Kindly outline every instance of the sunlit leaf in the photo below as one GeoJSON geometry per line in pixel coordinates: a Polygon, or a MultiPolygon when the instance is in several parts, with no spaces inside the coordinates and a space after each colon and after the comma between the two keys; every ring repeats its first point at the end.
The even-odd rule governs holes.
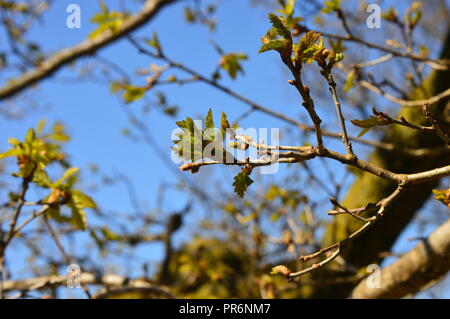
{"type": "Polygon", "coordinates": [[[234,185],[234,191],[239,197],[243,198],[246,191],[249,186],[254,182],[249,176],[248,172],[244,169],[234,177],[233,187],[234,185]]]}
{"type": "Polygon", "coordinates": [[[58,188],[60,186],[68,179],[73,175],[74,175],[79,172],[79,168],[75,167],[71,167],[64,172],[63,176],[54,183],[52,187],[54,188],[58,188]]]}

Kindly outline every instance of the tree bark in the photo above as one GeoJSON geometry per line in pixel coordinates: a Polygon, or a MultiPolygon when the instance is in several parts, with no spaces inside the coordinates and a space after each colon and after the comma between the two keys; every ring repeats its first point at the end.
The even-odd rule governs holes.
{"type": "Polygon", "coordinates": [[[366,279],[359,283],[352,293],[351,298],[401,298],[418,292],[423,288],[445,275],[450,270],[450,219],[431,234],[428,238],[422,239],[418,245],[395,262],[381,270],[379,276],[380,288],[369,288],[366,279]]]}

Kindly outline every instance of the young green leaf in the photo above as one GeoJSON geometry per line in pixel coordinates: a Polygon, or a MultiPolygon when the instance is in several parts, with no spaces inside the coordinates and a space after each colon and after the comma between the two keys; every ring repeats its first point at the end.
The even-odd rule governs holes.
{"type": "Polygon", "coordinates": [[[72,201],[76,202],[77,206],[84,208],[87,208],[96,209],[97,207],[93,199],[79,190],[73,190],[72,189],[71,194],[72,201]]]}
{"type": "Polygon", "coordinates": [[[321,11],[321,12],[326,13],[326,14],[331,13],[339,9],[340,8],[341,0],[330,0],[324,2],[324,6],[321,11]]]}
{"type": "Polygon", "coordinates": [[[3,153],[0,153],[0,160],[4,159],[4,158],[17,156],[21,154],[23,152],[19,149],[9,149],[9,150],[3,153]]]}
{"type": "Polygon", "coordinates": [[[234,181],[232,185],[234,186],[234,191],[239,197],[243,198],[245,193],[247,189],[254,181],[250,178],[248,172],[244,168],[241,172],[234,177],[234,181]]]}
{"type": "Polygon", "coordinates": [[[100,230],[105,238],[108,240],[113,240],[111,241],[118,240],[121,238],[121,237],[110,229],[105,227],[101,227],[100,230]]]}
{"type": "Polygon", "coordinates": [[[223,131],[224,129],[224,131],[230,128],[231,128],[231,127],[227,119],[227,117],[225,113],[223,111],[221,114],[221,127],[223,131]]]}
{"type": "Polygon", "coordinates": [[[185,20],[190,23],[194,23],[196,21],[196,17],[194,11],[190,8],[185,6],[184,11],[185,20]]]}
{"type": "Polygon", "coordinates": [[[210,108],[209,110],[206,117],[206,128],[210,128],[210,129],[214,128],[214,124],[212,111],[210,108]]]}
{"type": "Polygon", "coordinates": [[[356,74],[355,70],[351,70],[347,75],[346,81],[344,87],[344,91],[347,92],[353,87],[356,74]]]}
{"type": "Polygon", "coordinates": [[[284,8],[284,12],[288,18],[292,17],[293,15],[296,3],[296,0],[288,0],[284,8]]]}
{"type": "Polygon", "coordinates": [[[46,120],[45,119],[41,119],[43,120],[40,120],[37,126],[37,133],[38,135],[42,134],[46,124],[46,120]]]}
{"type": "Polygon", "coordinates": [[[35,140],[36,136],[35,132],[33,128],[30,128],[27,133],[25,139],[25,143],[30,143],[35,140]]]}
{"type": "Polygon", "coordinates": [[[285,39],[289,41],[292,41],[290,29],[285,25],[285,23],[281,18],[274,14],[270,13],[269,15],[269,19],[271,22],[273,27],[277,33],[285,39]]]}
{"type": "Polygon", "coordinates": [[[61,223],[70,223],[71,219],[68,217],[61,214],[60,207],[58,206],[54,207],[50,207],[46,214],[51,218],[61,223]]]}
{"type": "Polygon", "coordinates": [[[83,210],[75,206],[72,206],[71,208],[72,213],[70,221],[74,226],[81,230],[86,230],[87,226],[87,221],[86,212],[83,210]]]}
{"type": "Polygon", "coordinates": [[[130,103],[138,100],[142,98],[147,90],[147,88],[145,87],[141,87],[130,85],[126,85],[124,88],[125,91],[122,97],[126,103],[130,103]]]}
{"type": "Polygon", "coordinates": [[[321,34],[311,30],[302,37],[300,41],[299,45],[295,46],[294,55],[297,63],[307,63],[305,62],[311,63],[318,53],[320,53],[324,51],[323,39],[321,36],[321,34]]]}
{"type": "Polygon", "coordinates": [[[95,203],[90,198],[79,191],[76,190],[71,192],[70,200],[68,204],[71,209],[71,213],[70,223],[79,229],[84,230],[87,228],[87,220],[86,213],[84,210],[85,207],[95,208],[95,203]]]}
{"type": "Polygon", "coordinates": [[[244,72],[240,63],[240,61],[243,61],[248,59],[247,55],[243,54],[234,53],[230,53],[221,57],[219,65],[220,65],[220,67],[227,71],[229,75],[232,79],[236,79],[238,72],[244,73],[244,72]]]}
{"type": "Polygon", "coordinates": [[[76,174],[79,170],[79,168],[75,167],[71,167],[65,171],[62,177],[54,183],[53,182],[52,188],[57,188],[63,184],[65,180],[69,179],[72,176],[76,174]]]}
{"type": "Polygon", "coordinates": [[[34,173],[32,182],[41,187],[47,188],[51,188],[52,186],[52,182],[49,177],[45,170],[38,170],[34,173]]]}
{"type": "Polygon", "coordinates": [[[154,32],[152,38],[145,41],[148,45],[154,48],[158,51],[162,50],[161,49],[161,47],[158,36],[156,32],[154,32]]]}
{"type": "Polygon", "coordinates": [[[385,119],[379,117],[373,116],[369,118],[364,120],[359,120],[355,119],[350,122],[356,126],[363,128],[363,130],[359,133],[358,137],[360,137],[366,133],[372,128],[376,126],[385,125],[389,124],[387,123],[385,119]]]}
{"type": "Polygon", "coordinates": [[[122,26],[125,16],[123,13],[115,11],[110,11],[102,0],[100,3],[101,8],[101,12],[96,14],[91,18],[91,22],[98,24],[98,27],[92,32],[88,35],[89,40],[97,37],[105,31],[108,30],[112,31],[114,33],[118,33],[122,26]]]}
{"type": "Polygon", "coordinates": [[[271,40],[268,42],[262,45],[258,52],[259,53],[268,52],[266,51],[275,50],[279,52],[280,52],[288,46],[288,44],[287,40],[283,39],[278,39],[274,40],[271,40]]]}

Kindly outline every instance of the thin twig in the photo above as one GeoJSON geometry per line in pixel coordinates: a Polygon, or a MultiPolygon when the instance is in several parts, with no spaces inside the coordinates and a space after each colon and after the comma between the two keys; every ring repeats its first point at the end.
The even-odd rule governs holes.
{"type": "Polygon", "coordinates": [[[321,31],[318,31],[324,36],[328,38],[345,41],[358,43],[370,48],[379,50],[385,52],[389,53],[397,57],[403,58],[407,58],[426,63],[430,67],[437,70],[448,70],[450,67],[450,61],[443,59],[433,59],[412,53],[408,52],[403,52],[395,50],[390,47],[385,46],[369,42],[363,39],[353,36],[343,36],[329,33],[321,31]]]}
{"type": "Polygon", "coordinates": [[[329,85],[329,89],[332,95],[339,121],[341,126],[342,134],[342,140],[346,148],[347,154],[352,157],[356,156],[353,151],[351,143],[349,140],[346,128],[345,121],[343,114],[342,115],[341,105],[339,101],[336,89],[336,84],[330,70],[328,69],[323,69],[323,74],[327,80],[329,85]]]}
{"type": "Polygon", "coordinates": [[[335,198],[329,198],[330,202],[335,206],[341,208],[344,212],[357,219],[364,222],[368,222],[368,219],[362,217],[356,214],[349,210],[338,202],[335,198]]]}
{"type": "Polygon", "coordinates": [[[310,267],[305,269],[298,272],[292,273],[289,274],[289,280],[291,280],[298,277],[310,272],[317,270],[317,269],[322,267],[328,263],[332,261],[339,255],[340,251],[340,247],[336,247],[338,248],[328,257],[324,260],[316,264],[314,264],[310,267]]]}
{"type": "MultiPolygon", "coordinates": [[[[337,249],[334,253],[322,262],[326,263],[330,262],[332,259],[336,258],[340,251],[349,241],[353,240],[358,237],[368,229],[376,222],[383,217],[386,209],[391,206],[394,201],[404,192],[405,188],[402,186],[398,186],[394,192],[390,195],[381,201],[382,203],[379,209],[375,215],[367,219],[367,222],[363,225],[357,230],[351,234],[346,238],[329,246],[309,255],[298,257],[303,263],[311,259],[319,256],[332,250],[337,249]],[[330,260],[331,256],[333,258],[330,260]]],[[[302,271],[294,273],[289,276],[293,276],[297,277],[301,275],[314,270],[314,266],[302,271]]]]}
{"type": "Polygon", "coordinates": [[[65,263],[68,265],[72,263],[72,259],[66,252],[61,242],[60,241],[56,232],[51,225],[46,215],[42,215],[45,224],[53,240],[59,251],[63,257],[65,263]]]}
{"type": "Polygon", "coordinates": [[[448,134],[442,129],[436,119],[433,118],[429,109],[429,105],[428,103],[424,103],[422,110],[425,116],[430,123],[431,123],[433,131],[447,144],[450,145],[450,138],[448,134]]]}

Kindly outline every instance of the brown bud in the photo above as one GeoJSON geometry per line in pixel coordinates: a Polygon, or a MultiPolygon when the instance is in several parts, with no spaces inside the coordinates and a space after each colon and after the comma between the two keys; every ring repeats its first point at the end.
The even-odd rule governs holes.
{"type": "Polygon", "coordinates": [[[178,168],[182,171],[187,171],[192,169],[193,165],[192,163],[186,163],[184,164],[178,168]]]}
{"type": "Polygon", "coordinates": [[[297,36],[301,34],[302,33],[308,31],[306,30],[308,29],[303,26],[299,24],[296,24],[293,29],[292,31],[292,35],[295,36],[297,36]]]}
{"type": "Polygon", "coordinates": [[[70,197],[70,192],[69,192],[62,190],[60,193],[60,197],[65,201],[69,199],[70,197]]]}
{"type": "Polygon", "coordinates": [[[310,88],[308,86],[304,85],[303,84],[303,88],[306,92],[308,95],[310,92],[310,88]]]}
{"type": "Polygon", "coordinates": [[[289,276],[291,272],[290,269],[283,265],[279,265],[274,267],[273,266],[271,274],[275,274],[279,273],[285,275],[285,276],[289,276]]]}
{"type": "Polygon", "coordinates": [[[19,155],[17,159],[17,162],[20,168],[26,167],[25,166],[29,161],[28,157],[25,155],[19,155]]]}
{"type": "Polygon", "coordinates": [[[194,174],[198,172],[200,167],[198,166],[193,166],[191,169],[191,174],[194,174]]]}
{"type": "Polygon", "coordinates": [[[243,167],[242,170],[244,172],[249,175],[250,175],[253,169],[253,167],[249,165],[247,165],[243,167]]]}
{"type": "Polygon", "coordinates": [[[60,194],[61,196],[61,191],[57,189],[53,190],[47,200],[47,203],[50,204],[57,202],[57,199],[58,201],[60,194]]]}

